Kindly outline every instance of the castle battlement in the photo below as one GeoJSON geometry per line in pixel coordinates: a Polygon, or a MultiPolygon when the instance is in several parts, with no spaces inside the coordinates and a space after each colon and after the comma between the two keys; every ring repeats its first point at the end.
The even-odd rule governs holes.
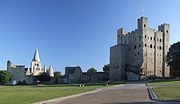
{"type": "Polygon", "coordinates": [[[113,49],[111,46],[110,55],[110,60],[111,74],[110,75],[112,80],[136,79],[140,79],[141,75],[151,76],[151,75],[164,77],[169,75],[169,68],[165,62],[165,58],[169,48],[170,47],[169,38],[170,25],[165,23],[158,26],[158,30],[153,29],[149,27],[148,22],[148,18],[146,17],[140,17],[137,21],[137,29],[134,30],[130,32],[125,32],[123,28],[118,29],[117,34],[117,45],[113,46],[113,49]],[[121,73],[116,76],[112,73],[121,73]],[[126,44],[127,44],[126,48],[122,48],[125,47],[121,45],[126,44]],[[132,75],[136,75],[137,78],[132,77],[132,75]],[[125,55],[127,57],[125,57],[121,55],[125,55]],[[128,73],[134,73],[132,74],[126,74],[128,73]],[[138,71],[139,75],[137,73],[138,71]],[[133,72],[128,72],[131,71],[133,72]]]}

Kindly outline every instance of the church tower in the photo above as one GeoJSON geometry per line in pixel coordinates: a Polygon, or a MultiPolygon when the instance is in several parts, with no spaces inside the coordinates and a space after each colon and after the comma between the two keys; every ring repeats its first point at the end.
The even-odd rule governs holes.
{"type": "Polygon", "coordinates": [[[31,70],[34,76],[39,75],[42,71],[41,72],[42,68],[41,70],[41,64],[39,56],[38,49],[36,48],[33,59],[32,58],[31,66],[31,70]]]}

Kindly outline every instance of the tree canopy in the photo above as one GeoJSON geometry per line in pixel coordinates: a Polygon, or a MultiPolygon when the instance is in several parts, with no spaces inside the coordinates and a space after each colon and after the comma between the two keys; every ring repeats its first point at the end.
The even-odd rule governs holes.
{"type": "Polygon", "coordinates": [[[61,72],[57,71],[55,72],[54,73],[54,77],[59,78],[61,77],[61,72]]]}
{"type": "Polygon", "coordinates": [[[0,84],[4,84],[4,83],[9,81],[11,77],[10,73],[7,71],[0,71],[0,84]]]}
{"type": "Polygon", "coordinates": [[[103,71],[105,72],[109,72],[110,70],[110,64],[106,64],[105,66],[104,64],[103,71]]]}
{"type": "Polygon", "coordinates": [[[86,71],[89,73],[94,73],[98,71],[94,68],[91,68],[86,71]]]}
{"type": "Polygon", "coordinates": [[[44,73],[42,73],[36,77],[37,79],[38,80],[43,83],[46,82],[50,81],[51,79],[51,78],[48,73],[42,72],[44,73]]]}
{"type": "Polygon", "coordinates": [[[166,57],[166,61],[167,63],[171,68],[170,72],[171,76],[180,76],[180,42],[176,42],[178,43],[173,43],[175,44],[171,45],[168,53],[166,57]]]}

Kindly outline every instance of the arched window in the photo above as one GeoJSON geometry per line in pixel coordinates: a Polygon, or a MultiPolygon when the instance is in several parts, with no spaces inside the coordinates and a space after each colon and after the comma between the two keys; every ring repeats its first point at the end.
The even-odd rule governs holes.
{"type": "Polygon", "coordinates": [[[144,24],[144,27],[146,27],[146,24],[144,24]]]}
{"type": "Polygon", "coordinates": [[[161,50],[161,46],[159,46],[160,51],[161,50]]]}
{"type": "Polygon", "coordinates": [[[152,48],[152,44],[151,43],[150,48],[152,48]]]}

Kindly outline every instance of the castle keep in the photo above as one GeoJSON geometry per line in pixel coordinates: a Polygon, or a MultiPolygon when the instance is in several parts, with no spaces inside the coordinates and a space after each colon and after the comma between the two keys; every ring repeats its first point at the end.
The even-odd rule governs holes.
{"type": "Polygon", "coordinates": [[[110,50],[110,79],[111,81],[130,80],[139,80],[144,77],[150,76],[154,76],[165,77],[169,76],[169,67],[165,62],[165,58],[169,49],[170,45],[169,41],[170,41],[169,37],[170,29],[170,25],[168,24],[163,24],[159,26],[157,32],[156,30],[149,27],[148,22],[148,18],[146,17],[140,17],[137,22],[137,29],[134,29],[136,30],[130,32],[126,32],[123,28],[118,29],[117,34],[117,45],[111,47],[110,50]]]}

